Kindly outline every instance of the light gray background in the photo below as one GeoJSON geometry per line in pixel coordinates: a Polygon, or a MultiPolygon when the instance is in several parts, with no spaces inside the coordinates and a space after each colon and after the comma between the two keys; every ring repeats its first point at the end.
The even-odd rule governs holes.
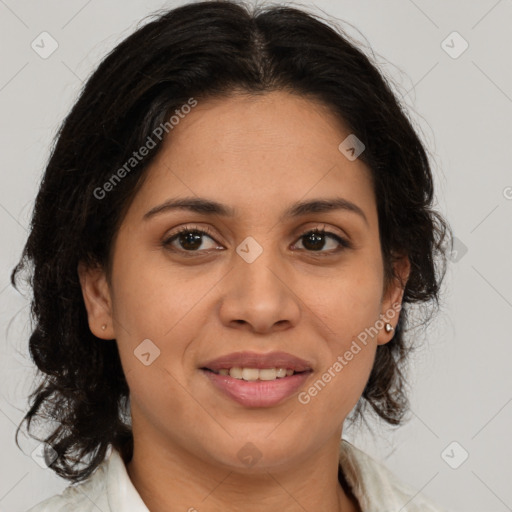
{"type": "MultiPolygon", "coordinates": [[[[442,310],[428,331],[410,369],[412,408],[409,423],[396,431],[377,424],[376,435],[347,433],[348,439],[383,462],[401,478],[443,506],[459,512],[501,512],[512,510],[511,459],[512,382],[510,368],[512,350],[509,321],[512,313],[511,232],[512,202],[511,144],[512,82],[512,0],[448,1],[405,0],[371,1],[318,0],[309,4],[314,12],[337,17],[343,28],[360,42],[373,48],[382,71],[396,82],[432,155],[439,208],[449,219],[461,250],[454,254],[445,281],[442,310]],[[455,30],[470,44],[467,50],[456,59],[447,54],[441,43],[455,30]],[[464,449],[470,456],[458,469],[450,468],[461,460],[464,449]],[[441,453],[455,440],[457,447],[441,453]]],[[[136,23],[156,9],[176,6],[184,2],[69,0],[65,2],[0,0],[1,66],[0,70],[1,142],[0,222],[2,229],[0,257],[0,387],[0,511],[19,512],[62,490],[68,483],[36,464],[29,455],[38,442],[21,438],[26,455],[14,445],[14,433],[26,407],[26,397],[32,389],[33,367],[27,352],[29,329],[28,302],[9,286],[9,274],[22,249],[34,199],[55,132],[89,74],[108,51],[136,28],[136,23]],[[48,59],[42,59],[30,46],[43,30],[49,32],[60,46],[48,59]]],[[[446,42],[455,51],[462,47],[453,37],[446,42]]]]}

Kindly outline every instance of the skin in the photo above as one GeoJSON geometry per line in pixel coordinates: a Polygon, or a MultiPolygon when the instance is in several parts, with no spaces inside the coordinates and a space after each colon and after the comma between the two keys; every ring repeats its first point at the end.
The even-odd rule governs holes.
{"type": "MultiPolygon", "coordinates": [[[[101,268],[78,267],[91,331],[101,339],[116,339],[130,391],[135,456],[126,465],[131,480],[151,512],[178,510],[218,511],[233,510],[281,512],[311,510],[355,512],[361,509],[343,490],[337,479],[338,448],[345,418],[359,399],[370,374],[377,346],[391,341],[392,335],[383,329],[306,405],[299,403],[296,395],[273,407],[247,408],[219,393],[199,369],[202,363],[233,351],[252,350],[261,353],[282,350],[312,362],[314,371],[300,391],[306,390],[350,347],[353,340],[402,300],[403,288],[396,280],[385,290],[376,202],[368,168],[358,159],[350,161],[337,148],[350,132],[324,105],[283,91],[256,96],[238,95],[199,103],[173,130],[147,171],[147,178],[127,212],[113,245],[111,282],[101,268]],[[203,196],[237,209],[232,219],[175,209],[143,221],[143,214],[172,197],[203,196]],[[337,210],[278,221],[283,211],[296,201],[342,197],[358,205],[368,220],[350,211],[337,210]],[[167,248],[162,243],[183,226],[210,230],[212,238],[204,234],[195,252],[175,239],[167,248]],[[323,228],[352,242],[352,248],[344,248],[327,236],[317,252],[303,235],[313,228],[323,228]],[[133,353],[143,339],[150,339],[160,349],[160,356],[146,367],[133,353]],[[264,250],[252,264],[240,257],[235,249],[250,235],[264,250]],[[250,440],[262,454],[255,466],[247,467],[236,454],[250,440]]],[[[397,273],[406,281],[411,267],[406,257],[397,261],[397,273]]],[[[389,320],[394,327],[399,317],[389,320]]]]}

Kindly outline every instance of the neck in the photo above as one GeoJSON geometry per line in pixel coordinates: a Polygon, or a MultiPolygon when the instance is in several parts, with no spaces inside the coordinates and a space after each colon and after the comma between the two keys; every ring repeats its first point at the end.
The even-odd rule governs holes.
{"type": "Polygon", "coordinates": [[[134,447],[132,459],[126,463],[127,472],[134,486],[151,512],[167,512],[171,510],[184,510],[192,512],[238,510],[249,512],[260,512],[263,504],[269,512],[293,512],[307,510],[322,510],[328,512],[361,512],[359,505],[348,489],[344,489],[338,479],[338,464],[339,436],[334,437],[311,456],[307,457],[291,466],[282,466],[245,472],[209,462],[167,442],[163,443],[153,436],[144,436],[145,429],[139,437],[134,430],[134,447]]]}

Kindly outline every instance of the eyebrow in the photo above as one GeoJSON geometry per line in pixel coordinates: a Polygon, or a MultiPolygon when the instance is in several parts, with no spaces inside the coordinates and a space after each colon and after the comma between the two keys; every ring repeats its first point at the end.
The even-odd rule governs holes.
{"type": "MultiPolygon", "coordinates": [[[[236,213],[235,209],[231,207],[209,199],[197,197],[185,197],[168,199],[163,203],[152,208],[144,214],[143,220],[147,220],[159,214],[170,211],[179,210],[184,210],[204,215],[219,215],[225,217],[234,217],[236,213]]],[[[284,211],[279,220],[281,222],[287,219],[294,218],[313,213],[321,213],[339,210],[350,212],[356,214],[362,218],[368,226],[368,220],[363,210],[354,203],[340,197],[326,199],[315,199],[307,201],[297,202],[284,211]]]]}

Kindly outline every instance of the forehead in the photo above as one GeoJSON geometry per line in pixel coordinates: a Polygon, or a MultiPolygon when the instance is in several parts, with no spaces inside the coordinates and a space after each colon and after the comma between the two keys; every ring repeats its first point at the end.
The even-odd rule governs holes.
{"type": "Polygon", "coordinates": [[[172,131],[164,144],[163,151],[172,152],[173,156],[190,160],[203,160],[207,153],[226,161],[249,165],[254,163],[254,156],[267,159],[279,159],[284,162],[289,158],[296,160],[304,158],[328,165],[332,160],[333,155],[338,156],[338,144],[350,133],[341,120],[325,105],[317,101],[283,91],[275,91],[264,94],[256,95],[241,93],[200,102],[189,114],[187,114],[172,131]],[[190,152],[191,145],[195,151],[190,152]]]}
{"type": "Polygon", "coordinates": [[[201,102],[179,120],[165,140],[158,154],[147,171],[147,177],[133,205],[137,209],[148,208],[171,197],[186,196],[207,197],[237,207],[236,211],[256,210],[261,215],[262,205],[277,207],[309,198],[342,196],[348,200],[365,204],[370,211],[375,205],[370,171],[360,159],[350,161],[337,147],[351,133],[328,107],[319,102],[282,91],[276,91],[260,95],[241,94],[201,102]]]}

